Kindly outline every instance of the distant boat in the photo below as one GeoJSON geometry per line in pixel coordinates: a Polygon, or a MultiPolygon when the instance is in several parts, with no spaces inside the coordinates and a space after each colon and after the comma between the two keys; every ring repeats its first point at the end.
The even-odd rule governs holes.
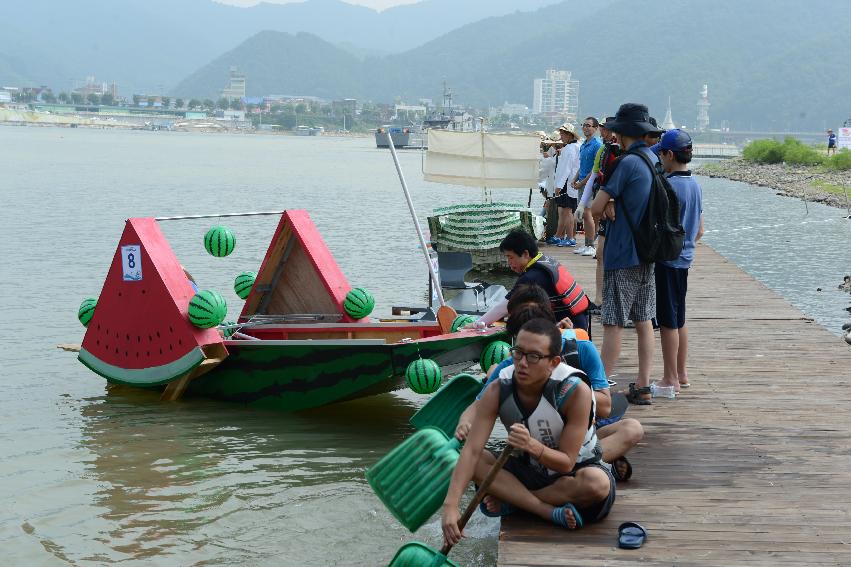
{"type": "Polygon", "coordinates": [[[412,125],[408,126],[384,125],[376,129],[375,134],[376,148],[389,148],[388,136],[393,142],[395,148],[410,148],[414,147],[419,148],[424,147],[424,138],[421,129],[412,125]]]}

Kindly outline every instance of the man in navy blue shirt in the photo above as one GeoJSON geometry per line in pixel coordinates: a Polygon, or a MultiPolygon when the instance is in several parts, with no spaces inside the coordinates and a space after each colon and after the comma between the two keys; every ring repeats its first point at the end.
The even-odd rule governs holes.
{"type": "Polygon", "coordinates": [[[827,155],[830,156],[832,151],[835,156],[836,151],[837,141],[837,137],[835,133],[834,133],[832,129],[827,129],[828,139],[828,146],[827,155]]]}
{"type": "MultiPolygon", "coordinates": [[[[653,181],[654,172],[639,155],[624,155],[619,160],[618,166],[600,189],[592,204],[592,215],[610,220],[607,230],[604,264],[603,299],[601,313],[604,335],[601,355],[608,375],[613,375],[620,352],[623,329],[630,318],[634,322],[638,336],[639,373],[635,384],[631,384],[628,399],[633,403],[648,406],[651,402],[650,379],[654,347],[652,320],[656,315],[656,294],[653,263],[640,262],[630,224],[623,216],[628,214],[633,225],[638,227],[646,209],[653,181]]],[[[651,124],[647,106],[627,102],[621,106],[612,122],[607,122],[605,127],[615,133],[619,145],[624,151],[645,153],[654,163],[658,160],[642,139],[648,133],[659,130],[651,124]]]]}

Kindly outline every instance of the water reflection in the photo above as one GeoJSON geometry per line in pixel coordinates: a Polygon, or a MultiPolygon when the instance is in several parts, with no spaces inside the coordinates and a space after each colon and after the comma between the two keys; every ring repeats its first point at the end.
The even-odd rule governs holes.
{"type": "MultiPolygon", "coordinates": [[[[415,405],[397,397],[383,396],[297,415],[261,412],[200,400],[175,404],[158,404],[155,394],[122,390],[88,400],[81,408],[83,435],[80,445],[92,454],[85,464],[99,486],[93,497],[93,505],[103,508],[98,519],[106,523],[93,538],[107,549],[97,554],[102,561],[162,559],[191,552],[194,559],[227,559],[227,563],[263,563],[286,552],[288,561],[298,556],[306,563],[326,562],[328,544],[351,546],[354,534],[332,529],[335,516],[344,513],[347,519],[393,532],[393,522],[384,511],[377,509],[362,472],[409,432],[407,422],[415,405]]],[[[357,548],[338,552],[341,560],[350,553],[357,557],[357,548]]]]}

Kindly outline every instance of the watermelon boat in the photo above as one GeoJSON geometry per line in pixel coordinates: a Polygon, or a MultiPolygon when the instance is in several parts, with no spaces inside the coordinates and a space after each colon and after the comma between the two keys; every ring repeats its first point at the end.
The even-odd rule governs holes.
{"type": "Polygon", "coordinates": [[[236,333],[226,339],[219,328],[200,328],[190,321],[190,303],[197,294],[157,223],[169,219],[135,218],[127,220],[100,295],[89,320],[78,358],[84,365],[113,384],[160,390],[165,401],[187,396],[202,396],[263,408],[297,411],[404,388],[407,365],[421,358],[434,360],[446,374],[466,368],[478,360],[484,347],[501,337],[499,331],[461,330],[453,333],[436,321],[402,322],[355,318],[343,306],[352,289],[306,211],[284,211],[237,322],[227,327],[236,333]]]}

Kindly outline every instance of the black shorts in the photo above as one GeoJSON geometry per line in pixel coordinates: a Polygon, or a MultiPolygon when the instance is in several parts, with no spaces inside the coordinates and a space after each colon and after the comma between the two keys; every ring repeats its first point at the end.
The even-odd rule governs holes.
{"type": "Polygon", "coordinates": [[[588,467],[596,467],[602,470],[607,474],[610,484],[610,490],[606,499],[587,507],[577,509],[585,524],[596,522],[606,517],[610,511],[616,498],[616,482],[609,466],[601,462],[581,463],[575,466],[571,473],[560,473],[548,475],[529,465],[524,458],[511,456],[503,468],[514,476],[529,490],[534,492],[552,484],[560,478],[574,476],[578,470],[588,467]]]}
{"type": "Polygon", "coordinates": [[[688,268],[672,268],[658,262],[655,267],[657,320],[660,326],[672,329],[682,328],[685,324],[688,268]]]}
{"type": "Polygon", "coordinates": [[[570,197],[566,194],[561,194],[556,199],[557,206],[561,208],[566,208],[576,210],[578,202],[577,198],[573,197],[570,197]]]}

